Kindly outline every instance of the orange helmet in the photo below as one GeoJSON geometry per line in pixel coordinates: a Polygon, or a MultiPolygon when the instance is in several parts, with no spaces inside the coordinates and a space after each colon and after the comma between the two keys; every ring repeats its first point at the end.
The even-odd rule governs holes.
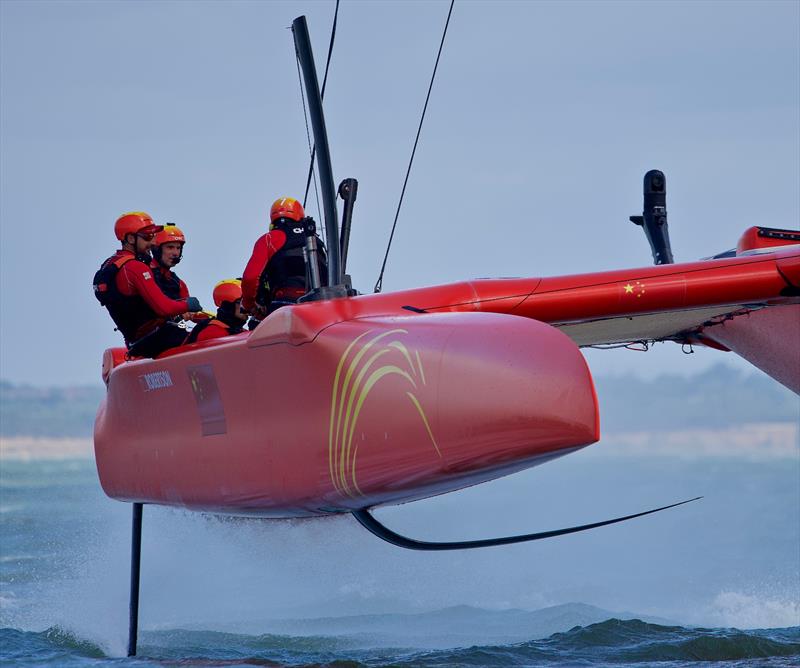
{"type": "Polygon", "coordinates": [[[234,302],[242,298],[241,280],[237,279],[226,279],[218,282],[213,291],[213,299],[216,306],[221,307],[224,302],[234,302]]]}
{"type": "Polygon", "coordinates": [[[118,240],[123,241],[128,234],[155,234],[162,231],[162,226],[155,225],[150,215],[144,212],[139,211],[135,212],[128,212],[119,217],[115,223],[114,230],[118,240]]]}
{"type": "Polygon", "coordinates": [[[270,211],[270,221],[273,222],[280,218],[288,218],[298,222],[305,217],[305,213],[302,204],[296,199],[288,197],[284,197],[276,200],[273,204],[270,211]]]}
{"type": "Polygon", "coordinates": [[[160,246],[161,244],[173,242],[185,243],[186,241],[184,233],[175,225],[170,223],[166,223],[163,228],[156,236],[154,241],[156,246],[160,246]]]}

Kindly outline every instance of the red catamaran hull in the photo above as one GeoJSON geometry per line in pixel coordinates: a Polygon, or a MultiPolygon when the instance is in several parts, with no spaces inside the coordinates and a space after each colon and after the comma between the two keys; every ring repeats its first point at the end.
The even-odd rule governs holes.
{"type": "Polygon", "coordinates": [[[343,512],[384,503],[402,502],[449,491],[514,472],[596,441],[599,436],[596,399],[590,374],[580,351],[568,337],[544,323],[496,314],[415,314],[337,322],[343,303],[334,301],[279,310],[253,334],[228,339],[225,343],[149,361],[126,363],[111,374],[107,400],[99,410],[95,433],[96,455],[102,486],[108,495],[117,499],[183,506],[191,509],[281,517],[343,512]]]}

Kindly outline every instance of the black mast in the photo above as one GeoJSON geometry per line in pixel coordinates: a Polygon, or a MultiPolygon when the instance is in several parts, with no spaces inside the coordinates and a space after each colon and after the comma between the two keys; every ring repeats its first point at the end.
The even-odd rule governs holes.
{"type": "MultiPolygon", "coordinates": [[[[342,271],[340,257],[337,204],[327,135],[317,75],[305,16],[300,16],[293,21],[292,28],[296,50],[304,80],[314,136],[322,192],[324,221],[328,243],[328,286],[332,288],[342,285],[342,271]]],[[[327,298],[340,295],[324,290],[320,297],[327,298]]],[[[346,289],[341,296],[346,296],[346,289]]]]}

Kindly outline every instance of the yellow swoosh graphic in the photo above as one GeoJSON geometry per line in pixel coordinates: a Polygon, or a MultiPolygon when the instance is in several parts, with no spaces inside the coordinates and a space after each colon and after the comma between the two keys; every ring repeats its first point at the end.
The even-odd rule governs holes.
{"type": "Polygon", "coordinates": [[[334,465],[335,453],[338,443],[338,423],[336,428],[337,445],[333,444],[334,432],[334,411],[336,403],[339,383],[339,379],[345,360],[352,349],[356,345],[359,340],[368,335],[371,331],[367,331],[357,337],[349,345],[341,357],[336,369],[331,404],[331,411],[329,431],[329,470],[332,481],[334,478],[334,465]]]}
{"type": "Polygon", "coordinates": [[[442,456],[434,437],[426,416],[419,401],[413,393],[406,391],[407,395],[414,405],[422,419],[432,443],[440,458],[442,456]]]}
{"type": "Polygon", "coordinates": [[[426,384],[426,381],[421,359],[418,351],[415,351],[415,353],[421,376],[423,384],[426,384]]]}
{"type": "MultiPolygon", "coordinates": [[[[361,391],[355,410],[349,434],[347,436],[347,442],[348,460],[350,451],[352,444],[352,440],[357,420],[364,402],[373,386],[383,377],[392,374],[400,375],[413,383],[413,381],[409,374],[397,367],[392,365],[387,365],[374,371],[361,391]]],[[[351,466],[350,474],[355,485],[355,452],[354,450],[351,466]]]]}
{"type": "MultiPolygon", "coordinates": [[[[406,330],[396,329],[382,333],[376,337],[360,350],[352,361],[346,373],[341,391],[339,409],[336,424],[335,433],[336,442],[334,446],[335,450],[338,450],[339,444],[338,442],[340,434],[344,433],[340,428],[346,393],[353,373],[358,364],[370,348],[382,339],[395,333],[407,333],[406,330]]],[[[340,361],[340,365],[342,365],[350,351],[359,339],[375,330],[370,330],[357,338],[348,348],[340,361]]]]}
{"type": "MultiPolygon", "coordinates": [[[[363,494],[357,482],[357,463],[358,445],[353,444],[358,421],[365,402],[373,388],[385,377],[398,376],[406,380],[415,391],[418,387],[417,378],[426,384],[426,380],[419,351],[413,351],[413,356],[405,344],[397,338],[386,342],[389,337],[407,335],[409,331],[397,328],[379,333],[374,329],[363,333],[354,339],[345,350],[338,363],[333,383],[329,427],[329,474],[335,489],[342,494],[354,498],[363,494]],[[375,368],[376,363],[385,356],[393,354],[400,356],[398,363],[386,363],[375,368]],[[357,353],[350,359],[350,355],[359,343],[363,343],[357,353]]],[[[410,391],[405,393],[418,413],[437,455],[442,456],[424,409],[416,395],[410,391]]]]}
{"type": "Polygon", "coordinates": [[[374,362],[382,356],[391,352],[390,348],[384,348],[371,356],[367,361],[356,377],[351,389],[347,403],[345,415],[345,419],[342,430],[343,443],[341,457],[341,463],[340,476],[342,480],[343,487],[347,488],[346,477],[345,479],[346,462],[349,458],[350,448],[352,440],[352,436],[345,438],[348,432],[352,433],[359,410],[353,415],[352,410],[356,395],[361,384],[365,376],[374,362]]]}

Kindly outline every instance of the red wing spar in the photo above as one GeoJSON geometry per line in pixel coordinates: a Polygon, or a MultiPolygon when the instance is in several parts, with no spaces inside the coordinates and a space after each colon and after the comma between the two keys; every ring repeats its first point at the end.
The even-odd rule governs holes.
{"type": "Polygon", "coordinates": [[[453,543],[425,543],[394,534],[368,513],[373,506],[402,503],[453,491],[541,464],[596,442],[600,436],[597,396],[581,347],[667,341],[734,351],[789,388],[800,393],[800,232],[755,227],[745,232],[734,252],[692,263],[672,264],[666,231],[665,182],[661,172],[647,173],[643,216],[631,218],[643,226],[653,249],[656,266],[560,277],[478,280],[385,294],[357,295],[347,284],[343,267],[356,184],[344,185],[345,211],[341,237],[319,92],[303,17],[292,25],[311,107],[330,254],[329,285],[314,285],[304,302],[276,310],[251,332],[173,349],[152,360],[125,360],[121,349],[106,350],[103,370],[108,394],[98,410],[94,435],[97,466],[102,487],[109,497],[135,504],[130,653],[135,653],[142,504],[172,505],[198,511],[276,518],[290,518],[351,513],[370,531],[396,545],[416,549],[461,549],[550,537],[638,517],[664,508],[580,526],[512,537],[453,543]]]}

